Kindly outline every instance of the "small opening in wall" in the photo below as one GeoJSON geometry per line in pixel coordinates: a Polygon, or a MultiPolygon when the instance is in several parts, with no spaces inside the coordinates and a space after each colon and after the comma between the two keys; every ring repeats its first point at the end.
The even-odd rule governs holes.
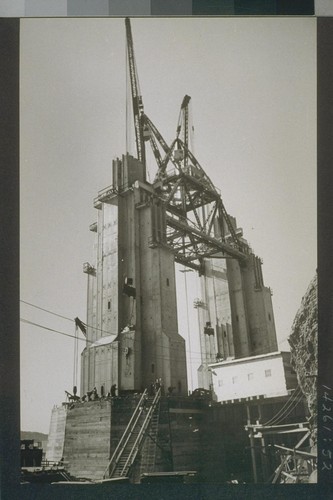
{"type": "Polygon", "coordinates": [[[151,365],[151,372],[154,373],[155,366],[153,362],[151,365]]]}
{"type": "Polygon", "coordinates": [[[270,313],[268,313],[268,317],[269,321],[271,321],[271,317],[270,313]]]}
{"type": "Polygon", "coordinates": [[[111,300],[109,300],[108,303],[108,310],[111,310],[111,300]]]}
{"type": "Polygon", "coordinates": [[[169,286],[169,278],[167,278],[166,281],[167,286],[169,286]]]}

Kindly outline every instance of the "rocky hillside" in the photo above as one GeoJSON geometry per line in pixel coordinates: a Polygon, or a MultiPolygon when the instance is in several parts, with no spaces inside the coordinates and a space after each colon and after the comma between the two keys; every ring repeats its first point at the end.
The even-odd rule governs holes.
{"type": "Polygon", "coordinates": [[[292,364],[297,374],[299,385],[307,400],[311,418],[311,422],[313,430],[313,440],[316,441],[317,416],[317,390],[316,385],[317,381],[318,353],[318,316],[317,293],[317,274],[312,280],[303,298],[299,309],[293,322],[291,334],[288,340],[291,348],[292,364]]]}

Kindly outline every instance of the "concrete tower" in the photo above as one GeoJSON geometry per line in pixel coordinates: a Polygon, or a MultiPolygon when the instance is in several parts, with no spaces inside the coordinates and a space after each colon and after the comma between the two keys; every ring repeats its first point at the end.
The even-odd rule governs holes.
{"type": "MultiPolygon", "coordinates": [[[[201,354],[202,362],[198,370],[198,380],[199,386],[208,389],[212,387],[212,374],[208,365],[217,361],[229,358],[239,358],[259,355],[277,351],[277,341],[271,295],[271,290],[264,285],[261,260],[251,252],[246,259],[241,262],[233,258],[221,259],[205,259],[201,281],[201,299],[194,304],[198,311],[201,354]]],[[[230,217],[233,226],[244,243],[247,243],[242,237],[242,230],[237,228],[235,218],[230,217]]]]}
{"type": "Polygon", "coordinates": [[[241,357],[253,356],[277,351],[277,341],[271,295],[271,290],[264,285],[262,270],[262,263],[260,258],[251,253],[246,262],[241,264],[234,259],[227,260],[227,268],[232,316],[232,325],[235,354],[236,358],[241,357]]]}
{"type": "Polygon", "coordinates": [[[85,393],[95,387],[108,393],[112,384],[117,385],[119,391],[137,391],[149,386],[157,378],[161,378],[165,387],[174,387],[179,394],[187,394],[185,341],[178,333],[174,256],[172,250],[165,245],[166,237],[165,208],[151,185],[144,180],[144,172],[142,163],[128,155],[113,161],[112,176],[112,185],[100,192],[94,202],[97,213],[97,223],[91,225],[90,229],[96,232],[96,263],[92,266],[86,263],[83,270],[88,274],[87,345],[82,353],[81,374],[81,392],[85,393]]]}

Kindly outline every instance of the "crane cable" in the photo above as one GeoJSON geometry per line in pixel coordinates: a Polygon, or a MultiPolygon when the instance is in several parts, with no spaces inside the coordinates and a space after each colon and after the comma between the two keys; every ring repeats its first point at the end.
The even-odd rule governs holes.
{"type": "Polygon", "coordinates": [[[129,104],[131,101],[129,97],[129,64],[128,53],[126,43],[125,45],[125,49],[126,71],[126,80],[125,84],[126,88],[125,100],[126,118],[125,129],[126,139],[126,153],[130,153],[129,149],[130,137],[130,130],[129,126],[130,120],[130,106],[129,104]]]}
{"type": "Polygon", "coordinates": [[[74,389],[74,387],[77,387],[77,383],[78,363],[78,326],[79,325],[75,324],[74,347],[74,354],[73,373],[73,392],[77,392],[74,389]]]}
{"type": "Polygon", "coordinates": [[[187,268],[186,270],[184,265],[184,269],[183,271],[185,283],[185,291],[186,303],[187,323],[187,331],[188,335],[189,351],[190,354],[189,359],[189,365],[191,391],[193,389],[192,371],[191,346],[190,334],[189,321],[189,316],[188,299],[188,295],[187,280],[186,276],[187,268]]]}

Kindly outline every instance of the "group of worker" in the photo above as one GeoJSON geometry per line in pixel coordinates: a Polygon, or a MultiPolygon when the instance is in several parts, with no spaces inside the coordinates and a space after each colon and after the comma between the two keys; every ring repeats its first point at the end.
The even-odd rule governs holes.
{"type": "MultiPolygon", "coordinates": [[[[103,385],[101,388],[101,395],[99,395],[96,386],[91,391],[87,391],[81,398],[76,395],[76,386],[73,395],[65,391],[70,401],[74,402],[78,401],[83,402],[94,401],[108,398],[112,398],[117,397],[117,385],[113,384],[111,387],[109,392],[105,394],[103,385]]],[[[156,378],[150,385],[148,389],[148,394],[151,396],[155,396],[159,389],[161,392],[161,396],[165,396],[165,391],[163,383],[161,378],[156,378]]],[[[167,390],[167,395],[171,396],[175,388],[170,386],[167,390]]]]}
{"type": "Polygon", "coordinates": [[[81,402],[92,401],[103,399],[111,397],[116,397],[117,395],[117,387],[114,383],[111,387],[110,391],[106,394],[104,392],[104,388],[102,385],[101,389],[101,393],[100,397],[95,386],[93,390],[89,391],[84,395],[82,396],[81,401],[81,402]]]}

